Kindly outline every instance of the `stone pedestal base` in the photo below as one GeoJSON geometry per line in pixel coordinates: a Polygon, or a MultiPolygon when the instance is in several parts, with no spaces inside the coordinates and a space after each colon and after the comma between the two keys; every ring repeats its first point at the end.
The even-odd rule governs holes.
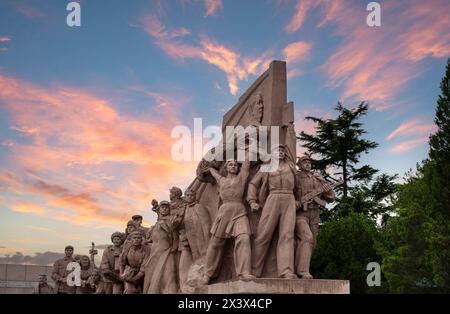
{"type": "Polygon", "coordinates": [[[312,280],[300,279],[261,278],[256,279],[248,280],[242,280],[236,279],[213,284],[207,286],[203,293],[214,294],[241,294],[250,293],[273,294],[350,294],[350,281],[344,280],[310,279],[312,280]]]}

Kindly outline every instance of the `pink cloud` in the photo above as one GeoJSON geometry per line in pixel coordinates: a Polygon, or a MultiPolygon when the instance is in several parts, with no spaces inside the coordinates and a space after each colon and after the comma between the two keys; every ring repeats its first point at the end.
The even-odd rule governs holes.
{"type": "Polygon", "coordinates": [[[43,12],[38,8],[28,3],[26,3],[20,2],[22,3],[17,3],[15,6],[16,10],[21,14],[29,18],[33,19],[37,19],[46,17],[46,14],[43,12]]]}
{"type": "Polygon", "coordinates": [[[313,8],[318,8],[319,20],[318,27],[333,25],[336,35],[343,37],[343,42],[322,66],[330,87],[343,87],[342,98],[356,98],[370,101],[375,109],[379,111],[385,110],[393,106],[396,94],[407,86],[409,82],[425,70],[421,61],[428,57],[443,58],[450,55],[450,20],[446,14],[450,9],[450,2],[445,0],[427,1],[413,0],[405,2],[391,1],[382,3],[382,27],[368,27],[365,22],[367,17],[366,4],[355,1],[333,0],[324,0],[310,1],[298,0],[295,9],[294,15],[284,29],[290,33],[299,30],[313,8]]]}
{"type": "Polygon", "coordinates": [[[12,40],[11,39],[11,37],[4,35],[0,35],[0,42],[4,42],[12,40]]]}
{"type": "Polygon", "coordinates": [[[289,64],[293,64],[303,60],[309,57],[311,50],[312,45],[309,43],[302,41],[299,41],[291,43],[283,49],[283,54],[285,59],[288,63],[289,64]]]}
{"type": "Polygon", "coordinates": [[[404,122],[397,128],[392,132],[388,135],[387,140],[391,140],[398,136],[411,135],[427,135],[435,131],[436,129],[436,125],[432,123],[426,123],[418,119],[414,119],[409,121],[404,122]]]}
{"type": "Polygon", "coordinates": [[[322,68],[326,74],[329,81],[331,87],[344,86],[343,98],[355,97],[373,102],[377,110],[384,110],[393,106],[394,98],[398,91],[406,87],[408,83],[422,72],[424,68],[418,63],[428,57],[440,58],[450,54],[450,21],[445,13],[450,10],[450,1],[430,1],[426,2],[413,0],[406,3],[392,2],[382,3],[382,26],[378,28],[367,27],[363,22],[367,14],[364,6],[358,5],[345,1],[336,1],[333,6],[324,5],[325,17],[321,24],[331,23],[336,26],[336,32],[344,38],[343,43],[324,64],[322,68]],[[347,18],[352,15],[352,19],[347,18]]]}
{"type": "Polygon", "coordinates": [[[398,154],[403,153],[410,151],[418,146],[426,144],[428,141],[428,137],[424,136],[426,137],[422,137],[410,140],[407,140],[403,142],[397,144],[389,148],[388,151],[394,153],[398,154]]]}
{"type": "Polygon", "coordinates": [[[320,2],[321,1],[315,0],[297,0],[294,16],[292,18],[285,28],[285,32],[292,33],[300,29],[304,22],[306,18],[308,12],[320,2]]]}
{"type": "Polygon", "coordinates": [[[216,67],[225,73],[228,81],[228,86],[231,94],[236,95],[238,91],[238,82],[247,79],[249,75],[257,75],[263,72],[270,62],[269,52],[264,53],[258,57],[253,57],[241,56],[240,53],[206,36],[200,36],[199,41],[195,44],[183,42],[180,38],[190,35],[190,31],[184,28],[172,29],[167,29],[163,23],[155,16],[147,16],[139,20],[145,32],[151,36],[155,42],[166,54],[175,59],[183,60],[186,58],[193,58],[202,60],[216,67]]]}
{"type": "Polygon", "coordinates": [[[211,16],[216,14],[219,10],[223,8],[223,5],[222,0],[204,0],[204,4],[206,9],[205,16],[211,16]]]}

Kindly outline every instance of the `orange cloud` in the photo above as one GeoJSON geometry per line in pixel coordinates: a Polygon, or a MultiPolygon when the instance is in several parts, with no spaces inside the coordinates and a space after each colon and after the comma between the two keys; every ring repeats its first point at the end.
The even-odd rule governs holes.
{"type": "Polygon", "coordinates": [[[398,154],[407,152],[418,146],[426,144],[428,141],[428,137],[423,136],[425,137],[422,137],[410,140],[407,140],[403,142],[397,144],[389,148],[388,151],[398,154]]]}
{"type": "Polygon", "coordinates": [[[425,123],[417,119],[413,119],[413,120],[405,122],[404,122],[396,129],[388,135],[387,140],[391,140],[396,137],[399,136],[405,135],[424,134],[429,134],[435,131],[436,127],[436,125],[432,123],[425,123]]]}
{"type": "Polygon", "coordinates": [[[109,100],[98,97],[88,92],[65,86],[45,88],[20,80],[0,75],[0,109],[7,111],[10,118],[10,128],[24,138],[7,147],[8,171],[0,171],[0,189],[8,194],[5,205],[23,211],[25,207],[12,207],[20,201],[32,198],[37,200],[36,205],[46,209],[46,216],[76,224],[122,225],[131,214],[149,207],[151,198],[166,198],[168,188],[177,183],[184,189],[195,176],[195,162],[185,163],[174,162],[170,155],[170,148],[174,140],[170,137],[172,127],[181,123],[180,110],[185,98],[136,89],[131,92],[140,92],[152,99],[155,104],[148,112],[137,117],[123,113],[109,100]]]}
{"type": "Polygon", "coordinates": [[[46,209],[34,203],[28,202],[19,202],[14,204],[10,207],[16,212],[25,213],[31,213],[39,215],[44,215],[42,214],[46,213],[46,209]]]}
{"type": "Polygon", "coordinates": [[[145,32],[153,38],[155,43],[167,54],[172,58],[183,60],[186,58],[194,58],[202,60],[216,67],[225,73],[228,81],[228,86],[231,94],[236,95],[238,91],[238,82],[247,79],[249,75],[257,75],[263,72],[270,62],[269,53],[267,52],[256,58],[244,57],[237,52],[205,36],[201,36],[198,45],[183,42],[179,39],[191,34],[189,30],[184,28],[172,29],[167,29],[157,17],[153,16],[149,16],[139,19],[139,21],[145,32]]]}

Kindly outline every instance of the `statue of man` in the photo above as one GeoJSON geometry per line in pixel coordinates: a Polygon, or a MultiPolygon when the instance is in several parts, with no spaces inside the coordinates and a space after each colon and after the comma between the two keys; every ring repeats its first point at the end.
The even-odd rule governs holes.
{"type": "Polygon", "coordinates": [[[175,187],[175,186],[169,190],[170,206],[170,215],[175,215],[179,208],[183,206],[182,191],[179,187],[175,187]]]}
{"type": "Polygon", "coordinates": [[[76,290],[75,286],[70,287],[67,283],[67,274],[68,276],[67,265],[75,260],[73,258],[74,247],[69,245],[65,247],[65,257],[54,262],[51,278],[55,281],[55,292],[58,294],[75,294],[76,290]]]}
{"type": "Polygon", "coordinates": [[[210,215],[207,209],[196,201],[196,192],[193,190],[185,190],[185,201],[186,205],[185,214],[181,228],[182,232],[180,235],[180,239],[182,246],[187,248],[186,253],[190,256],[185,259],[180,259],[179,274],[180,272],[180,286],[183,287],[188,275],[189,270],[193,263],[198,261],[206,255],[206,251],[210,237],[211,222],[210,215]]]}
{"type": "Polygon", "coordinates": [[[295,268],[298,275],[305,279],[311,279],[313,278],[309,271],[310,265],[310,261],[314,247],[315,247],[320,219],[319,213],[320,207],[324,205],[323,202],[333,202],[335,198],[335,193],[325,179],[311,171],[311,161],[309,156],[304,156],[297,161],[300,169],[297,174],[299,185],[298,189],[300,198],[302,198],[307,194],[317,189],[322,188],[324,192],[319,196],[315,198],[309,203],[298,209],[296,217],[295,240],[295,268]]]}
{"type": "Polygon", "coordinates": [[[247,198],[252,211],[257,211],[263,206],[261,217],[258,224],[256,236],[252,253],[253,269],[253,274],[260,278],[262,273],[267,253],[275,231],[278,225],[279,236],[276,253],[277,257],[277,271],[280,278],[293,279],[299,278],[294,274],[294,239],[295,217],[296,209],[299,205],[297,192],[296,173],[295,164],[286,158],[285,146],[281,145],[272,149],[271,158],[278,158],[278,167],[275,171],[267,172],[259,171],[254,177],[249,184],[247,198]]]}
{"type": "Polygon", "coordinates": [[[150,229],[142,226],[143,218],[141,215],[133,215],[132,218],[132,220],[135,224],[137,229],[141,231],[145,236],[149,230],[150,229]]]}
{"type": "Polygon", "coordinates": [[[208,284],[211,278],[220,264],[227,239],[234,238],[235,242],[234,251],[234,257],[236,273],[239,279],[250,279],[255,278],[251,273],[251,248],[250,239],[251,231],[246,209],[243,203],[243,197],[249,172],[250,162],[247,157],[243,163],[240,172],[238,162],[234,160],[227,161],[225,165],[227,175],[223,176],[217,172],[214,168],[210,168],[210,172],[217,182],[222,203],[219,209],[215,220],[211,229],[211,238],[206,253],[206,258],[205,273],[202,279],[202,284],[208,284]]]}
{"type": "Polygon", "coordinates": [[[34,288],[33,293],[34,294],[54,294],[54,290],[52,286],[48,284],[47,279],[47,275],[45,274],[41,274],[40,273],[38,281],[39,279],[38,285],[34,288]]]}
{"type": "Polygon", "coordinates": [[[130,237],[131,243],[126,247],[124,247],[122,252],[119,258],[120,276],[125,283],[124,294],[138,294],[142,293],[143,278],[139,275],[139,271],[143,262],[148,256],[150,252],[150,247],[144,244],[143,243],[143,236],[141,231],[137,230],[131,233],[130,237]]]}
{"type": "Polygon", "coordinates": [[[132,220],[131,220],[127,222],[127,225],[125,231],[125,240],[123,244],[123,248],[125,248],[131,245],[132,241],[131,240],[131,235],[134,231],[138,231],[138,229],[134,221],[132,220]]]}
{"type": "Polygon", "coordinates": [[[110,245],[104,250],[101,262],[100,268],[104,277],[105,285],[104,284],[106,294],[123,294],[123,282],[120,276],[120,267],[119,258],[122,251],[125,235],[120,232],[114,232],[111,236],[111,240],[114,245],[110,245]]]}
{"type": "Polygon", "coordinates": [[[262,94],[258,93],[259,94],[256,94],[252,97],[251,102],[248,108],[249,117],[249,121],[250,125],[259,126],[261,125],[263,114],[264,106],[262,94]]]}
{"type": "Polygon", "coordinates": [[[154,293],[178,293],[179,289],[178,264],[179,263],[178,254],[178,244],[175,240],[178,233],[178,228],[184,216],[184,209],[180,209],[173,215],[170,214],[170,203],[166,201],[161,201],[158,210],[160,219],[154,225],[152,233],[152,239],[151,252],[149,256],[141,266],[139,276],[144,277],[144,288],[143,292],[147,294],[154,293]]]}

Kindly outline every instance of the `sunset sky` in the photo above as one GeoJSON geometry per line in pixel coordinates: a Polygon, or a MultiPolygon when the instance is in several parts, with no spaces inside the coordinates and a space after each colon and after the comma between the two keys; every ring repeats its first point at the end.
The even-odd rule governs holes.
{"type": "Polygon", "coordinates": [[[296,129],[311,132],[314,125],[302,121],[307,114],[325,118],[334,116],[333,108],[339,99],[349,108],[363,100],[369,101],[370,112],[363,120],[368,131],[367,137],[380,145],[362,160],[387,173],[401,175],[427,156],[427,139],[434,130],[433,120],[439,86],[450,51],[450,0],[403,0],[381,1],[381,27],[368,27],[366,6],[370,1],[354,0],[183,0],[165,1],[81,0],[81,27],[68,27],[66,21],[68,0],[11,1],[1,0],[0,5],[0,257],[17,252],[30,255],[40,252],[62,252],[66,244],[73,244],[77,253],[86,253],[91,241],[107,245],[112,232],[124,229],[126,222],[133,213],[144,215],[144,225],[154,224],[156,216],[150,211],[152,198],[167,199],[169,187],[176,185],[184,189],[194,179],[196,162],[174,162],[170,156],[172,128],[177,125],[192,126],[194,117],[202,117],[204,125],[221,125],[223,114],[236,103],[238,98],[267,67],[271,60],[286,60],[288,69],[288,99],[295,102],[296,129]]]}

